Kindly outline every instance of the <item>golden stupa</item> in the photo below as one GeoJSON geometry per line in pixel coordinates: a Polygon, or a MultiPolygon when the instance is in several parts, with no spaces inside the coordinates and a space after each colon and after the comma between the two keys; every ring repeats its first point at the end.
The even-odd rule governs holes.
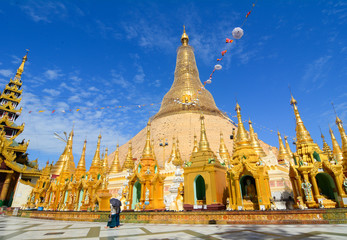
{"type": "MultiPolygon", "coordinates": [[[[200,115],[204,114],[206,126],[206,132],[209,137],[210,145],[211,149],[218,154],[220,145],[220,133],[224,134],[224,141],[228,150],[232,152],[233,146],[233,141],[230,136],[236,127],[216,106],[214,99],[209,91],[205,89],[201,89],[203,86],[200,80],[193,49],[189,44],[189,38],[184,29],[181,39],[181,45],[177,51],[177,57],[174,81],[171,88],[163,98],[160,110],[152,119],[151,126],[151,131],[154,147],[154,152],[160,167],[164,167],[165,162],[169,161],[173,137],[179,137],[181,156],[184,161],[189,160],[194,144],[194,135],[200,131],[200,115]],[[167,146],[159,143],[168,142],[167,146]]],[[[143,144],[146,140],[146,127],[135,136],[119,148],[119,159],[122,166],[127,156],[129,142],[132,142],[132,152],[135,162],[138,162],[142,154],[143,144]]],[[[268,154],[269,147],[261,141],[260,144],[268,154]]],[[[109,165],[113,161],[115,152],[108,157],[109,165]]]]}

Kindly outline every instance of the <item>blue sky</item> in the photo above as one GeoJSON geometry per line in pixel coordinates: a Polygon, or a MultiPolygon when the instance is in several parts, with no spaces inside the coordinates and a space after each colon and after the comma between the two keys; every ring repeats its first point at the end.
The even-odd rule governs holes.
{"type": "MultiPolygon", "coordinates": [[[[69,132],[75,123],[74,154],[75,162],[79,161],[84,139],[87,138],[87,166],[89,166],[95,149],[98,133],[103,134],[102,147],[114,151],[117,142],[123,144],[144,127],[149,117],[157,112],[162,98],[173,82],[177,48],[180,44],[180,37],[184,23],[194,49],[201,80],[206,80],[222,50],[226,47],[225,38],[230,37],[232,29],[241,25],[253,2],[249,1],[58,1],[0,1],[0,25],[1,33],[0,56],[0,81],[1,89],[13,76],[27,47],[30,51],[23,77],[23,112],[16,124],[25,123],[25,130],[19,138],[31,139],[28,151],[31,159],[38,158],[41,166],[48,160],[56,162],[65,145],[53,137],[53,133],[69,132]],[[133,107],[140,104],[148,105],[142,108],[133,107]],[[119,105],[132,107],[115,109],[119,105]]],[[[304,122],[315,141],[321,145],[319,125],[330,144],[328,124],[332,127],[339,142],[340,136],[334,122],[335,118],[331,105],[333,101],[338,114],[347,125],[347,1],[271,1],[259,0],[244,26],[244,37],[231,45],[222,63],[223,69],[215,73],[211,84],[207,86],[221,110],[234,114],[235,97],[241,106],[244,119],[251,118],[259,138],[274,146],[278,146],[277,135],[261,126],[295,137],[295,124],[293,111],[290,105],[289,84],[298,103],[298,107],[304,122]]]]}

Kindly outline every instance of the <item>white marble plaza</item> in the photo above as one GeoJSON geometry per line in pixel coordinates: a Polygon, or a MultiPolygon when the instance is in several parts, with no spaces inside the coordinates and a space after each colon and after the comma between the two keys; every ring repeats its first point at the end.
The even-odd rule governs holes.
{"type": "Polygon", "coordinates": [[[115,239],[139,239],[143,240],[166,239],[233,239],[241,240],[246,239],[332,239],[336,240],[341,239],[347,239],[347,224],[333,225],[194,225],[172,224],[141,224],[127,223],[121,224],[121,227],[117,229],[105,229],[106,223],[82,222],[59,221],[34,219],[16,217],[0,216],[0,240],[7,239],[100,239],[104,240],[115,239]]]}

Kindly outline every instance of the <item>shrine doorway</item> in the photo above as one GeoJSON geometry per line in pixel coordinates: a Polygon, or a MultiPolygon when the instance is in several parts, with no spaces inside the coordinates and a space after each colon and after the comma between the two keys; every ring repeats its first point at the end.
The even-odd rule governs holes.
{"type": "Polygon", "coordinates": [[[315,178],[316,178],[317,183],[320,195],[326,198],[331,200],[338,201],[337,199],[338,195],[337,196],[337,191],[335,183],[333,179],[329,174],[325,173],[318,173],[315,178]]]}
{"type": "Polygon", "coordinates": [[[256,185],[255,180],[252,176],[248,175],[245,175],[240,178],[240,182],[241,194],[242,194],[241,198],[245,199],[254,200],[255,196],[257,196],[256,185]]]}
{"type": "Polygon", "coordinates": [[[204,178],[200,175],[199,175],[195,178],[194,183],[194,203],[196,206],[198,202],[200,203],[206,201],[206,196],[205,183],[204,178]]]}
{"type": "Polygon", "coordinates": [[[136,181],[133,187],[132,205],[132,209],[135,209],[136,204],[140,201],[141,197],[141,185],[139,181],[136,181]]]}

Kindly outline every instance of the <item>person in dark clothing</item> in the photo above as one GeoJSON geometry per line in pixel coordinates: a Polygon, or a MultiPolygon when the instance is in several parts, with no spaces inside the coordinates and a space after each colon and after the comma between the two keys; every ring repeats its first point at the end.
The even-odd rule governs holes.
{"type": "Polygon", "coordinates": [[[111,210],[109,220],[106,227],[104,228],[118,228],[120,225],[119,221],[121,209],[120,206],[121,206],[121,202],[117,199],[113,198],[110,200],[110,204],[111,210]]]}

